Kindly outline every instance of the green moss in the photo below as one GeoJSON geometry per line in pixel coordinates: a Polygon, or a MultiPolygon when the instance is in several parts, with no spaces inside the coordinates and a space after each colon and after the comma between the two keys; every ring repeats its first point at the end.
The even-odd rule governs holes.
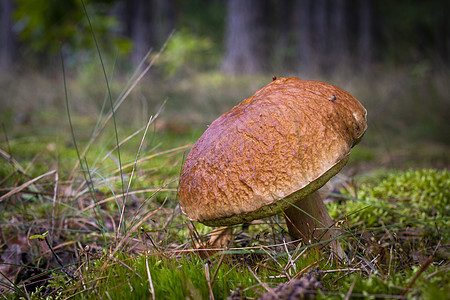
{"type": "MultiPolygon", "coordinates": [[[[317,299],[344,299],[350,289],[351,291],[351,299],[387,299],[391,296],[396,296],[391,298],[396,298],[401,295],[404,290],[417,274],[421,266],[414,266],[403,272],[399,273],[394,272],[387,278],[376,272],[368,277],[359,272],[353,273],[340,279],[332,289],[340,291],[337,293],[321,293],[317,299]]],[[[410,299],[446,299],[448,291],[450,287],[450,282],[445,271],[439,271],[439,267],[432,265],[417,277],[412,289],[404,296],[410,299]]],[[[325,281],[330,283],[330,280],[325,281]]]]}
{"type": "Polygon", "coordinates": [[[399,224],[407,225],[413,223],[421,227],[434,228],[435,223],[444,230],[450,226],[449,212],[450,206],[450,172],[447,170],[425,169],[391,172],[375,177],[364,179],[362,184],[357,184],[354,189],[341,191],[347,199],[342,204],[330,203],[330,213],[333,218],[339,218],[346,214],[353,223],[362,221],[366,227],[382,226],[381,221],[386,225],[399,224]]]}

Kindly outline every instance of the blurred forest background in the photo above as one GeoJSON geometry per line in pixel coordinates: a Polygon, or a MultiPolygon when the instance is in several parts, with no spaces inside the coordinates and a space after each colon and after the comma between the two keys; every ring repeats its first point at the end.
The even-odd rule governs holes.
{"type": "MultiPolygon", "coordinates": [[[[0,296],[10,286],[18,292],[27,282],[48,285],[41,293],[63,293],[61,297],[95,298],[102,294],[131,299],[130,291],[145,290],[148,299],[153,292],[152,277],[156,289],[171,291],[190,290],[186,297],[197,298],[196,280],[200,281],[207,296],[211,286],[227,294],[232,286],[242,291],[267,288],[260,280],[285,280],[285,274],[296,274],[295,278],[318,267],[328,270],[323,277],[330,287],[330,294],[347,298],[355,291],[362,297],[427,298],[438,299],[448,285],[448,187],[450,164],[450,0],[48,0],[0,0],[0,296]],[[349,163],[325,188],[330,212],[347,235],[343,239],[351,256],[348,272],[324,258],[317,259],[298,248],[286,256],[288,249],[277,218],[243,230],[230,239],[239,244],[228,261],[223,254],[203,250],[206,227],[199,225],[200,239],[182,215],[177,204],[178,180],[186,153],[213,120],[272,81],[272,76],[325,81],[347,90],[367,108],[369,126],[362,141],[352,151],[349,163]],[[70,273],[76,269],[78,283],[70,285],[62,263],[51,256],[51,243],[70,273]],[[219,262],[211,264],[191,259],[178,260],[178,255],[197,252],[219,262]],[[135,263],[142,276],[127,266],[135,250],[150,254],[135,263]],[[50,242],[36,239],[29,241],[29,235],[42,234],[46,229],[50,242]],[[420,169],[402,174],[396,170],[420,169]]],[[[38,299],[31,289],[23,297],[38,299]]]]}
{"type": "MultiPolygon", "coordinates": [[[[131,75],[156,60],[150,71],[130,95],[118,113],[124,125],[141,126],[167,100],[158,129],[182,133],[196,127],[204,128],[212,120],[271,81],[272,75],[279,77],[295,76],[304,79],[327,81],[348,90],[368,108],[371,134],[367,144],[378,145],[395,138],[395,147],[407,140],[409,152],[418,141],[431,145],[439,163],[448,166],[450,99],[450,22],[448,17],[450,2],[445,0],[422,1],[418,0],[287,0],[283,1],[265,0],[166,0],[85,0],[85,6],[94,30],[110,81],[112,97],[118,97],[131,75]]],[[[64,59],[72,112],[81,116],[79,125],[92,122],[98,115],[107,91],[91,30],[81,0],[1,0],[0,49],[0,116],[9,133],[19,134],[39,129],[52,131],[67,125],[60,113],[65,108],[61,55],[64,59]]]]}
{"type": "MultiPolygon", "coordinates": [[[[352,71],[368,71],[380,63],[393,65],[427,63],[431,68],[448,64],[450,57],[450,38],[448,14],[450,7],[447,1],[435,1],[341,0],[288,0],[282,1],[260,0],[193,0],[189,1],[139,0],[126,1],[102,0],[89,1],[85,1],[95,32],[101,41],[101,50],[106,54],[121,56],[120,62],[130,62],[136,67],[150,49],[158,49],[174,28],[176,32],[172,47],[173,52],[171,72],[187,64],[204,69],[219,68],[224,71],[234,73],[253,73],[265,71],[282,70],[296,71],[300,74],[335,71],[340,68],[348,68],[352,71]]],[[[84,55],[84,51],[92,52],[92,38],[81,1],[35,0],[2,0],[1,46],[0,50],[2,70],[26,66],[40,68],[47,66],[54,56],[58,57],[62,46],[67,57],[84,55]]]]}

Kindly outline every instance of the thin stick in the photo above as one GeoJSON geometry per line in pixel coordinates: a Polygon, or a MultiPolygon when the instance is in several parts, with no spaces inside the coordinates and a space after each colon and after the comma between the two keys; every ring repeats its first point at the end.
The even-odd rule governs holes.
{"type": "Polygon", "coordinates": [[[191,234],[193,241],[195,240],[198,244],[200,247],[202,243],[201,242],[200,236],[193,222],[191,220],[190,223],[191,226],[190,227],[188,223],[188,228],[191,232],[191,234]]]}
{"type": "Polygon", "coordinates": [[[118,264],[124,267],[135,274],[138,278],[142,280],[142,276],[135,270],[134,270],[124,262],[132,259],[134,258],[128,258],[123,260],[119,260],[117,257],[111,256],[110,255],[110,260],[115,261],[106,267],[110,267],[118,264]]]}
{"type": "MultiPolygon", "coordinates": [[[[283,267],[279,261],[267,250],[265,249],[268,247],[261,245],[261,250],[265,252],[271,259],[272,260],[279,266],[282,271],[277,270],[278,272],[283,273],[285,274],[288,279],[291,279],[290,273],[289,275],[286,270],[288,268],[283,267]]],[[[268,266],[264,265],[261,265],[262,266],[266,267],[264,268],[273,269],[268,266]]],[[[260,265],[260,264],[258,262],[258,265],[260,265]]],[[[273,270],[275,270],[274,268],[273,270]]],[[[285,241],[284,242],[285,244],[285,241]]]]}
{"type": "MultiPolygon", "coordinates": [[[[292,263],[296,264],[295,263],[296,261],[305,254],[308,249],[306,246],[300,253],[300,254],[297,255],[295,259],[294,259],[292,263]]],[[[298,247],[300,245],[299,243],[298,247]]]]}

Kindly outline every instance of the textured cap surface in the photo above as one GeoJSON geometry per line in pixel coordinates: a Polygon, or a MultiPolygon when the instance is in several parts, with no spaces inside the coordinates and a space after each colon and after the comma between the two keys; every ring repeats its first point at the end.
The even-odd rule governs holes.
{"type": "Polygon", "coordinates": [[[367,128],[365,108],[349,93],[333,85],[315,81],[306,81],[295,78],[279,78],[257,92],[214,121],[195,144],[186,159],[180,179],[178,192],[180,204],[184,213],[191,219],[212,226],[238,224],[278,213],[322,186],[344,166],[347,161],[350,150],[361,138],[367,128]]]}

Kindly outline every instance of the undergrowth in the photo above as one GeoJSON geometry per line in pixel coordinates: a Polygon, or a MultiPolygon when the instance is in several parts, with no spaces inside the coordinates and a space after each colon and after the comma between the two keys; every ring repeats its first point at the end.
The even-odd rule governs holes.
{"type": "MultiPolygon", "coordinates": [[[[162,110],[157,110],[136,130],[120,126],[116,116],[131,116],[118,109],[161,53],[148,53],[141,65],[116,95],[106,83],[107,92],[98,115],[98,122],[86,121],[86,116],[71,113],[74,103],[70,101],[70,85],[64,85],[68,121],[60,116],[59,122],[67,121],[60,135],[31,137],[20,131],[12,133],[4,130],[5,141],[0,148],[1,165],[0,172],[0,293],[4,299],[148,299],[253,299],[272,296],[275,287],[302,278],[320,282],[321,287],[302,286],[302,296],[322,299],[377,298],[445,299],[450,288],[448,267],[450,176],[448,170],[420,169],[379,173],[366,171],[345,180],[339,193],[332,193],[328,208],[341,230],[340,240],[348,259],[338,260],[321,244],[307,246],[300,242],[291,241],[286,231],[286,224],[277,216],[234,227],[229,231],[214,230],[202,225],[189,222],[182,213],[177,201],[177,181],[185,155],[200,133],[186,125],[191,119],[182,117],[157,125],[162,110]],[[40,234],[42,238],[28,239],[40,234]]],[[[245,97],[235,95],[248,81],[255,85],[255,80],[246,77],[243,81],[209,75],[181,81],[175,93],[182,100],[190,93],[202,105],[204,98],[212,98],[213,106],[221,110],[230,103],[220,103],[225,94],[236,99],[245,97]],[[241,85],[238,90],[220,88],[220,80],[241,85]],[[198,89],[191,90],[192,80],[199,80],[198,89]]],[[[373,151],[359,151],[358,161],[376,160],[373,151]]],[[[96,45],[102,65],[101,70],[107,84],[109,79],[96,45]]],[[[212,113],[214,109],[204,108],[206,112],[212,113]]],[[[32,126],[32,133],[39,129],[32,126]]]]}
{"type": "Polygon", "coordinates": [[[364,178],[342,190],[342,194],[346,199],[340,202],[334,202],[329,205],[329,214],[337,220],[348,214],[354,224],[360,222],[369,227],[380,226],[384,224],[401,224],[407,226],[421,227],[432,230],[437,227],[447,230],[450,226],[450,210],[450,174],[449,170],[423,169],[411,170],[404,171],[390,171],[364,178]]]}
{"type": "Polygon", "coordinates": [[[7,238],[3,246],[2,259],[7,254],[17,257],[13,250],[19,248],[25,256],[14,265],[11,260],[2,265],[2,275],[10,275],[2,280],[3,295],[7,300],[19,297],[26,299],[94,299],[102,298],[119,299],[126,297],[133,299],[151,298],[160,299],[208,299],[211,292],[216,299],[235,297],[257,298],[279,284],[289,282],[307,273],[314,274],[323,285],[324,289],[308,291],[308,295],[314,295],[320,299],[343,299],[349,295],[356,298],[397,298],[444,299],[449,286],[448,273],[448,218],[445,212],[448,208],[448,170],[418,169],[357,178],[350,180],[340,194],[333,194],[336,200],[327,204],[330,212],[339,222],[342,232],[341,243],[346,250],[348,261],[337,262],[324,247],[320,253],[315,249],[291,242],[285,230],[285,224],[276,217],[233,228],[233,233],[226,237],[233,240],[226,248],[215,249],[209,242],[214,233],[204,225],[188,223],[175,204],[175,190],[168,193],[164,201],[149,200],[143,212],[132,211],[136,206],[145,203],[146,198],[138,193],[134,203],[127,203],[126,232],[117,232],[120,217],[114,201],[104,202],[106,193],[97,191],[98,203],[89,210],[80,209],[91,204],[86,193],[67,198],[60,203],[52,217],[46,217],[54,205],[48,192],[54,188],[55,183],[51,181],[37,185],[33,198],[27,193],[18,194],[2,203],[2,224],[2,236],[7,238]],[[53,249],[62,259],[71,277],[62,271],[42,241],[34,240],[27,241],[27,235],[52,228],[53,249]],[[416,202],[415,208],[403,203],[416,202]],[[21,220],[12,220],[19,215],[21,220]],[[11,205],[14,197],[16,206],[11,205]]]}

